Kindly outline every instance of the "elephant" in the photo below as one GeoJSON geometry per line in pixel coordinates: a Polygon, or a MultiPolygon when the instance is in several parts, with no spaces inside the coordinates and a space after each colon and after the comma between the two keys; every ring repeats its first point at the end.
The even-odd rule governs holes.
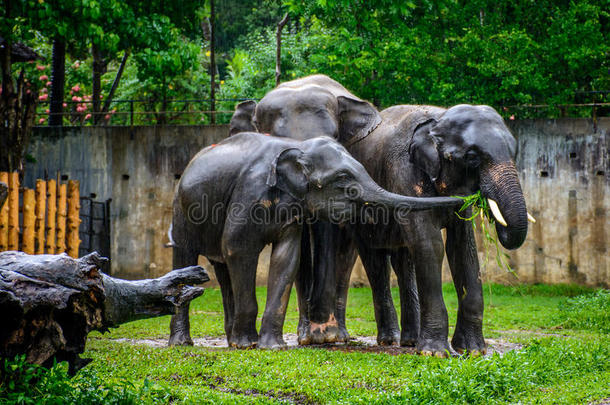
{"type": "Polygon", "coordinates": [[[365,207],[381,207],[391,213],[416,211],[441,207],[456,207],[461,201],[454,198],[442,197],[424,198],[403,196],[387,192],[374,182],[363,167],[336,141],[327,137],[315,137],[302,141],[244,132],[225,139],[221,143],[204,148],[189,163],[176,188],[170,234],[173,247],[173,267],[178,268],[196,264],[199,255],[206,256],[214,268],[221,290],[224,312],[224,326],[229,346],[243,348],[257,346],[263,348],[278,348],[285,345],[282,332],[290,291],[300,265],[304,224],[318,218],[330,222],[375,220],[365,207]],[[256,269],[259,255],[266,244],[272,244],[266,304],[259,335],[255,326],[258,309],[255,294],[256,269]]]}
{"type": "MultiPolygon", "coordinates": [[[[499,114],[491,107],[483,105],[457,105],[448,109],[430,106],[399,105],[382,110],[382,123],[366,137],[347,148],[353,157],[362,163],[375,181],[389,191],[406,196],[442,196],[467,195],[480,191],[490,202],[499,242],[507,249],[515,249],[522,245],[527,235],[529,216],[514,162],[518,144],[499,114]]],[[[459,218],[452,208],[440,208],[435,210],[410,213],[401,224],[391,222],[386,225],[353,224],[358,250],[373,290],[379,342],[388,344],[415,345],[420,353],[444,356],[451,352],[448,342],[448,318],[442,295],[441,272],[443,256],[445,250],[458,297],[457,322],[451,345],[457,352],[484,353],[486,348],[482,330],[483,312],[483,298],[478,259],[473,229],[470,223],[459,218]],[[399,337],[396,316],[390,292],[388,256],[398,280],[401,300],[401,331],[399,337]],[[442,227],[446,229],[446,241],[443,249],[442,227]]]]}
{"type": "MultiPolygon", "coordinates": [[[[347,146],[365,137],[380,124],[381,118],[376,108],[366,101],[359,99],[337,82],[325,75],[313,75],[283,83],[266,94],[259,102],[247,101],[238,104],[230,123],[230,136],[240,132],[255,130],[275,136],[302,140],[321,135],[329,136],[347,146]]],[[[296,283],[299,300],[300,315],[297,340],[302,344],[347,341],[349,337],[345,325],[344,315],[350,267],[356,258],[354,240],[350,238],[346,227],[320,221],[305,228],[303,237],[306,250],[315,253],[302,258],[301,265],[304,269],[300,271],[296,283]],[[345,292],[339,299],[335,301],[336,291],[345,292]],[[308,243],[313,243],[312,249],[307,248],[308,243]]]]}

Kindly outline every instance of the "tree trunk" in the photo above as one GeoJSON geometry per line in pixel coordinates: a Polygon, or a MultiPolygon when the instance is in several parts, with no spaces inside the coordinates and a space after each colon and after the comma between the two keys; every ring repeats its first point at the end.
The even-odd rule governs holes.
{"type": "Polygon", "coordinates": [[[93,59],[92,66],[92,110],[93,122],[96,123],[100,120],[100,110],[101,103],[100,99],[101,91],[101,77],[105,70],[105,63],[103,59],[100,51],[97,45],[93,44],[91,48],[92,58],[93,59]]]}
{"type": "Polygon", "coordinates": [[[50,126],[62,126],[63,120],[63,107],[65,79],[65,39],[56,36],[53,43],[52,58],[52,75],[50,97],[50,113],[48,122],[50,126]]]}
{"type": "Polygon", "coordinates": [[[275,80],[275,87],[279,86],[280,82],[281,70],[281,35],[282,31],[288,20],[288,14],[287,12],[277,26],[276,37],[276,57],[275,80]]]}
{"type": "Polygon", "coordinates": [[[210,80],[211,84],[210,97],[210,124],[216,124],[215,103],[215,94],[216,86],[215,79],[216,75],[215,52],[215,48],[214,44],[215,40],[215,15],[214,0],[210,0],[210,66],[210,80]]]}
{"type": "Polygon", "coordinates": [[[29,140],[31,129],[34,123],[36,106],[38,101],[38,95],[36,91],[29,89],[22,69],[15,87],[12,78],[9,77],[7,83],[3,83],[3,90],[0,96],[0,137],[1,141],[0,148],[0,171],[5,171],[10,172],[23,170],[23,158],[26,151],[29,140]]]}
{"type": "Polygon", "coordinates": [[[200,265],[173,271],[157,279],[130,281],[118,279],[103,274],[100,269],[108,260],[94,253],[76,260],[66,255],[28,255],[22,252],[2,252],[0,258],[0,357],[11,358],[18,354],[26,354],[27,361],[46,366],[52,365],[54,360],[70,362],[70,372],[74,373],[90,361],[79,357],[84,350],[88,332],[95,330],[103,331],[129,321],[171,314],[203,293],[203,287],[192,287],[185,284],[200,284],[210,280],[206,272],[200,265]]]}
{"type": "MultiPolygon", "coordinates": [[[[2,76],[0,100],[0,171],[10,171],[10,151],[12,143],[10,139],[11,117],[11,107],[13,95],[13,85],[11,69],[11,44],[7,38],[4,48],[0,48],[0,67],[2,71],[2,76]]],[[[9,3],[5,1],[5,6],[9,3]]]]}

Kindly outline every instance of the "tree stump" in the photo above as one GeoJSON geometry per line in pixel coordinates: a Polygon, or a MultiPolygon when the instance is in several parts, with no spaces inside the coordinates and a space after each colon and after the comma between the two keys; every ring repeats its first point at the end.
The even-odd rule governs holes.
{"type": "Polygon", "coordinates": [[[9,251],[0,254],[0,357],[13,357],[18,354],[26,354],[27,361],[45,366],[52,365],[54,358],[58,361],[69,361],[70,373],[74,373],[91,361],[78,356],[84,351],[88,332],[93,330],[104,331],[133,320],[174,314],[177,308],[186,305],[205,291],[202,287],[193,287],[186,284],[200,284],[210,280],[207,272],[200,265],[172,271],[164,276],[156,279],[129,281],[111,277],[99,271],[108,260],[95,252],[79,259],[74,259],[65,254],[57,255],[28,255],[22,252],[9,251]]]}

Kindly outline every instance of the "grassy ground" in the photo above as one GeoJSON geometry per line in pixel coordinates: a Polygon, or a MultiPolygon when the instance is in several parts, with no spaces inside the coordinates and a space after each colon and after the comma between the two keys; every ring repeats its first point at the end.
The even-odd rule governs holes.
{"type": "MultiPolygon", "coordinates": [[[[158,348],[121,342],[116,338],[168,338],[169,317],[132,322],[105,334],[91,334],[84,356],[95,360],[69,384],[64,399],[87,403],[89,397],[77,396],[97,389],[97,396],[90,402],[100,402],[99,395],[106,395],[106,402],[213,403],[492,403],[516,402],[529,403],[594,403],[610,397],[610,294],[572,286],[531,286],[509,287],[493,285],[485,287],[486,306],[484,332],[486,337],[522,344],[523,348],[480,358],[437,359],[405,354],[399,355],[354,351],[346,352],[315,348],[296,348],[280,351],[215,349],[200,347],[176,348],[158,348]]],[[[193,337],[222,336],[222,309],[219,289],[209,289],[191,305],[191,332],[193,337]]],[[[348,302],[348,328],[352,335],[369,336],[376,333],[370,289],[356,288],[350,290],[348,302]]],[[[444,285],[444,291],[451,324],[455,324],[456,296],[451,285],[444,285]]],[[[298,316],[294,293],[287,314],[285,332],[295,332],[298,316]]],[[[264,304],[265,288],[257,289],[261,312],[264,304]]]]}

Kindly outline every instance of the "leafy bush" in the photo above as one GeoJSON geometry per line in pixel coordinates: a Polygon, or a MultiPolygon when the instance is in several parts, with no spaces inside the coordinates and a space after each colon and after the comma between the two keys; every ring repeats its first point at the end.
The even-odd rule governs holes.
{"type": "Polygon", "coordinates": [[[599,290],[594,293],[577,296],[569,299],[560,304],[560,320],[563,326],[568,328],[590,330],[608,334],[610,331],[610,291],[606,290],[599,290]]]}
{"type": "Polygon", "coordinates": [[[141,386],[136,386],[127,380],[105,380],[92,371],[87,369],[81,370],[73,379],[67,374],[67,363],[54,364],[50,369],[27,363],[24,356],[17,356],[14,360],[5,359],[0,372],[0,404],[136,404],[167,403],[169,395],[165,389],[145,379],[141,386]]]}

